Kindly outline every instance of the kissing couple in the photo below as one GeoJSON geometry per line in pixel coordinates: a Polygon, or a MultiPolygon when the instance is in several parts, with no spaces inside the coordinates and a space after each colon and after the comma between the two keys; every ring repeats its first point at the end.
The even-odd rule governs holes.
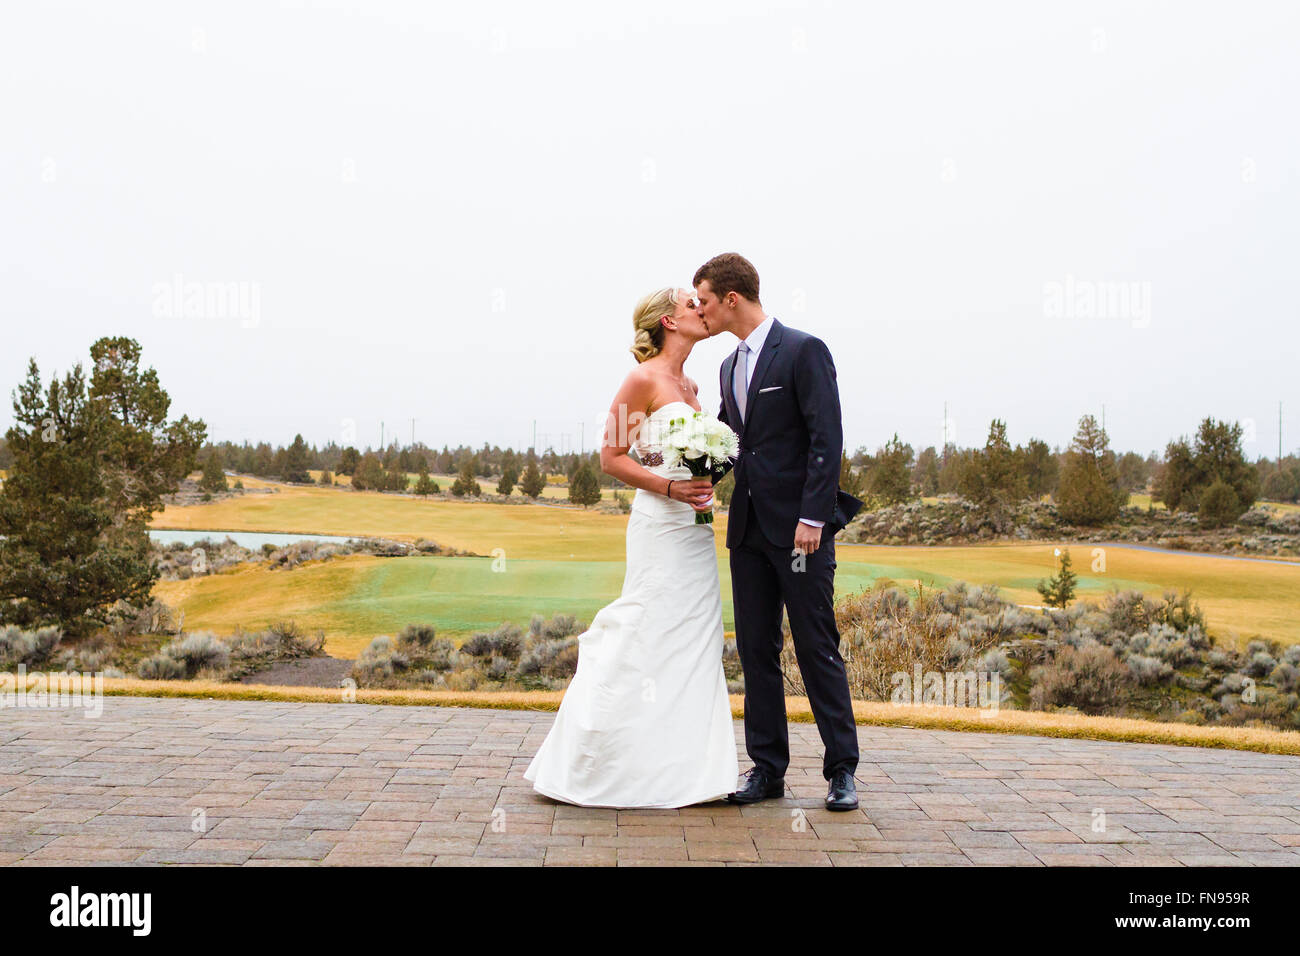
{"type": "Polygon", "coordinates": [[[721,799],[746,805],[784,796],[789,744],[781,661],[783,608],[788,620],[796,657],[823,746],[827,809],[848,811],[858,807],[854,773],[860,756],[853,709],[834,613],[835,536],[863,504],[838,488],[843,439],[834,360],[823,341],[769,317],[759,299],[759,274],[747,259],[731,252],[713,258],[695,273],[692,291],[667,287],[642,299],[633,313],[635,366],[615,394],[601,453],[601,470],[636,490],[627,525],[625,579],[620,597],[599,611],[579,640],[578,665],[550,731],[524,774],[538,793],[562,802],[593,807],[674,808],[721,799]],[[739,786],[736,744],[722,659],[724,632],[713,526],[696,518],[712,511],[713,480],[735,468],[727,531],[737,645],[744,678],[745,747],[753,765],[739,786]],[[707,476],[696,477],[670,445],[672,429],[691,419],[727,425],[738,437],[738,453],[707,476]],[[720,368],[722,403],[715,422],[699,408],[698,386],[683,370],[695,343],[728,331],[739,343],[720,368]],[[623,427],[632,409],[636,428],[623,427]]]}

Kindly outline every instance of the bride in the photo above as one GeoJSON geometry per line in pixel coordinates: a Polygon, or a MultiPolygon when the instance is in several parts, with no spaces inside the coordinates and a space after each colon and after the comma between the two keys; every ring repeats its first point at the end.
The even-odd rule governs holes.
{"type": "Polygon", "coordinates": [[[579,662],[550,731],[524,775],[538,793],[566,803],[600,807],[673,808],[723,798],[734,789],[738,773],[735,737],[722,662],[723,630],[713,524],[695,524],[695,513],[712,507],[712,486],[709,478],[693,479],[685,465],[666,465],[656,443],[672,418],[698,411],[697,386],[682,370],[694,344],[710,336],[688,290],[667,288],[645,297],[634,310],[635,341],[631,350],[638,362],[615,395],[601,452],[601,470],[635,489],[626,535],[626,574],[621,596],[596,614],[589,629],[579,637],[579,662]]]}

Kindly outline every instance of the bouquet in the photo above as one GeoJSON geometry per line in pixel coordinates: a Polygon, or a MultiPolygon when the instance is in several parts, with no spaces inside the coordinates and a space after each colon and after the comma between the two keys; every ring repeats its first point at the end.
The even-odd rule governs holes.
{"type": "MultiPolygon", "coordinates": [[[[670,420],[661,444],[666,462],[671,465],[685,465],[696,478],[713,477],[716,471],[739,454],[739,439],[733,430],[713,416],[703,412],[695,412],[690,416],[670,420]]],[[[710,510],[695,514],[695,524],[712,524],[714,519],[710,510]]]]}

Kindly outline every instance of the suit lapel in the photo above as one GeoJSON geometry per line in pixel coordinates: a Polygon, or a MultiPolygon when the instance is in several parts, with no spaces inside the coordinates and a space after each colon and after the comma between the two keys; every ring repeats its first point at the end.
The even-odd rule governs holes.
{"type": "Polygon", "coordinates": [[[779,321],[773,318],[773,324],[760,350],[756,366],[750,379],[749,388],[747,393],[746,412],[744,427],[746,431],[753,416],[754,402],[757,396],[763,377],[770,366],[781,341],[783,327],[779,321]]]}
{"type": "Polygon", "coordinates": [[[735,399],[732,385],[735,363],[737,359],[737,351],[733,351],[724,362],[722,368],[722,395],[724,404],[727,410],[728,420],[739,425],[740,421],[739,411],[735,399]]]}

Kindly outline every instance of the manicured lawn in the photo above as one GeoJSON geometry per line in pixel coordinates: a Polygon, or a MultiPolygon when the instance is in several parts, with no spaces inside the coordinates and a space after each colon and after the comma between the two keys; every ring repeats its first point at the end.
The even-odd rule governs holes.
{"type": "MultiPolygon", "coordinates": [[[[187,628],[209,628],[224,634],[239,625],[252,629],[284,616],[326,631],[331,652],[351,657],[375,635],[395,632],[408,623],[427,620],[447,635],[463,635],[510,620],[525,625],[532,614],[572,613],[587,621],[622,588],[626,516],[559,507],[423,500],[405,496],[324,488],[278,486],[278,492],[165,510],[154,524],[165,528],[297,532],[429,540],[484,555],[480,558],[354,556],[288,571],[251,568],[183,582],[161,582],[155,590],[162,599],[185,610],[187,628]],[[493,571],[492,554],[505,558],[505,571],[493,571]]],[[[1135,588],[1157,595],[1167,589],[1189,588],[1206,611],[1213,633],[1241,643],[1260,634],[1292,642],[1300,640],[1300,566],[1106,547],[1103,566],[1089,545],[1070,545],[1081,597],[1095,597],[1113,589],[1135,588]]],[[[940,587],[953,580],[998,585],[1007,597],[1021,604],[1039,604],[1035,583],[1055,570],[1052,543],[939,547],[837,546],[837,593],[843,596],[887,577],[907,588],[940,587]]],[[[726,630],[733,629],[724,514],[715,523],[726,630]]]]}

